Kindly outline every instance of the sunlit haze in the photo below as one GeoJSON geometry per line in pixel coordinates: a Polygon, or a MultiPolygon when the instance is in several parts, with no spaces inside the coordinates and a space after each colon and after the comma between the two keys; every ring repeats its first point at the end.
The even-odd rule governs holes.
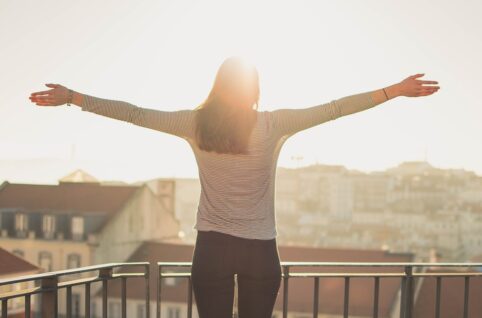
{"type": "Polygon", "coordinates": [[[45,83],[58,83],[79,92],[99,97],[126,101],[139,106],[163,110],[193,109],[205,99],[212,85],[216,70],[225,58],[233,55],[242,56],[257,67],[260,77],[261,96],[259,110],[309,107],[349,95],[386,87],[417,73],[426,73],[422,79],[439,81],[441,90],[432,96],[416,98],[401,97],[361,113],[350,115],[298,133],[287,141],[280,155],[278,166],[293,167],[317,163],[343,165],[350,169],[377,171],[395,166],[404,161],[425,160],[438,168],[462,168],[482,174],[482,151],[480,139],[482,135],[482,61],[482,2],[474,0],[461,3],[456,1],[238,1],[0,1],[1,74],[0,79],[0,182],[56,183],[59,178],[79,168],[102,180],[119,180],[131,182],[159,177],[197,177],[196,161],[187,142],[174,136],[82,111],[76,106],[38,107],[28,99],[31,92],[49,89],[45,83]]]}

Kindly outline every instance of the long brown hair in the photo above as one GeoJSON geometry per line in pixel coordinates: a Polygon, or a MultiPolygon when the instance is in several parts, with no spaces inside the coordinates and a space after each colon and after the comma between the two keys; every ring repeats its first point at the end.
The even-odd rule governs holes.
{"type": "Polygon", "coordinates": [[[213,151],[219,153],[245,154],[247,150],[247,145],[253,128],[256,121],[259,96],[259,82],[258,73],[255,67],[249,64],[239,57],[230,57],[225,60],[218,69],[213,86],[206,100],[196,108],[196,140],[199,148],[206,151],[213,151]]]}

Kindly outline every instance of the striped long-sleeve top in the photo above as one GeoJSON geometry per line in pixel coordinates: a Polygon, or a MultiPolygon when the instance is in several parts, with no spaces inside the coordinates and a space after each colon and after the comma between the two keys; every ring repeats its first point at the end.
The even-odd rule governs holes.
{"type": "Polygon", "coordinates": [[[275,196],[275,180],[278,157],[282,146],[288,138],[298,132],[328,121],[353,113],[367,109],[377,105],[369,91],[333,100],[327,103],[300,109],[280,109],[272,111],[257,111],[257,121],[250,136],[247,154],[238,155],[209,152],[198,149],[195,140],[195,110],[163,111],[140,107],[127,102],[85,95],[81,105],[82,111],[87,111],[180,137],[187,141],[195,154],[201,186],[201,191],[195,223],[193,229],[205,231],[212,230],[244,238],[270,240],[277,236],[274,200],[275,196]]]}

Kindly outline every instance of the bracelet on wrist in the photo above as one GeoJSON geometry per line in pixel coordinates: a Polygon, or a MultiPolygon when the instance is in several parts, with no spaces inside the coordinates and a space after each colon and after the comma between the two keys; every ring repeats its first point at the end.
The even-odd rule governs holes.
{"type": "Polygon", "coordinates": [[[387,99],[388,101],[389,99],[388,94],[386,92],[384,87],[383,90],[383,91],[387,99]]]}
{"type": "Polygon", "coordinates": [[[69,96],[68,100],[66,104],[68,105],[66,106],[71,106],[72,101],[73,97],[73,93],[74,93],[72,89],[68,89],[69,93],[69,96]]]}

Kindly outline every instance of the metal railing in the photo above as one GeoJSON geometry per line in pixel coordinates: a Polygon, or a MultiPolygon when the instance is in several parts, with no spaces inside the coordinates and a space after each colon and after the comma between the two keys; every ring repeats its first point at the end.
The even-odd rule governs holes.
{"type": "MultiPolygon", "coordinates": [[[[423,277],[435,279],[436,283],[434,317],[439,318],[442,280],[446,277],[464,277],[464,301],[463,312],[460,317],[468,318],[470,283],[470,278],[482,276],[482,272],[473,271],[445,272],[424,272],[428,268],[482,268],[482,263],[379,263],[357,262],[281,262],[283,286],[282,312],[283,318],[287,318],[288,310],[289,282],[293,279],[313,279],[313,317],[317,317],[319,310],[319,296],[320,280],[326,278],[338,278],[344,281],[343,310],[343,317],[349,317],[350,289],[351,282],[358,278],[373,278],[373,304],[372,317],[379,318],[379,303],[380,281],[385,278],[400,278],[399,314],[401,318],[412,318],[414,302],[414,278],[423,277]],[[331,268],[356,268],[367,269],[382,268],[386,271],[368,272],[295,272],[291,270],[296,267],[331,268]]],[[[35,294],[41,294],[40,313],[42,317],[58,317],[58,291],[66,288],[66,317],[72,317],[72,286],[84,286],[85,296],[85,317],[90,318],[91,284],[95,282],[101,282],[102,304],[102,317],[107,318],[108,310],[108,282],[117,279],[121,280],[121,317],[125,318],[127,314],[126,305],[127,279],[136,277],[144,278],[146,318],[150,316],[149,262],[136,262],[134,263],[113,263],[19,277],[11,279],[0,280],[0,286],[17,284],[23,282],[33,282],[39,285],[34,287],[0,294],[0,301],[2,305],[2,317],[8,317],[8,301],[15,298],[24,297],[25,317],[31,317],[31,296],[35,294]],[[96,273],[85,278],[60,281],[60,279],[79,273],[96,273]],[[142,267],[142,271],[132,272],[117,272],[132,267],[142,267]]],[[[184,278],[188,280],[187,295],[187,317],[192,318],[193,295],[190,269],[192,262],[157,262],[156,294],[156,317],[161,318],[162,279],[171,277],[184,278]],[[187,268],[184,272],[173,271],[173,268],[187,268]]]]}
{"type": "MultiPolygon", "coordinates": [[[[439,272],[435,273],[417,272],[413,269],[440,268],[482,268],[482,263],[405,263],[383,262],[374,263],[364,262],[281,262],[282,269],[283,297],[282,302],[283,306],[282,317],[287,318],[288,312],[289,281],[293,278],[304,278],[313,279],[313,317],[317,318],[319,311],[319,283],[322,278],[339,278],[344,280],[343,318],[349,317],[349,293],[351,280],[358,278],[373,278],[374,289],[372,317],[379,318],[379,302],[380,282],[381,278],[401,278],[400,297],[400,318],[412,318],[414,302],[414,277],[428,277],[436,279],[435,312],[435,317],[440,318],[440,305],[442,277],[464,277],[464,303],[463,312],[460,317],[468,318],[468,306],[470,278],[482,276],[482,272],[439,272]],[[401,271],[383,272],[345,272],[341,273],[325,272],[312,272],[294,273],[290,270],[295,267],[327,267],[348,268],[352,267],[371,268],[404,269],[401,271]]],[[[158,262],[158,277],[157,288],[156,317],[161,318],[161,307],[162,279],[170,277],[181,277],[188,280],[187,301],[187,317],[192,318],[192,285],[189,272],[163,272],[163,269],[168,268],[191,267],[192,262],[158,262]]]]}
{"type": "Polygon", "coordinates": [[[91,317],[90,308],[91,300],[91,284],[97,282],[102,282],[102,317],[107,317],[108,281],[119,279],[121,280],[121,307],[122,317],[126,317],[126,299],[127,279],[135,277],[143,277],[145,281],[145,288],[146,316],[149,317],[149,262],[134,262],[130,263],[112,263],[66,270],[19,277],[12,279],[8,279],[0,280],[0,286],[17,284],[24,282],[34,282],[37,286],[21,290],[0,294],[0,299],[2,306],[2,318],[8,317],[8,301],[15,298],[24,297],[24,303],[25,317],[31,317],[31,296],[37,294],[41,294],[40,309],[40,313],[41,317],[58,318],[58,294],[60,289],[66,289],[66,317],[72,318],[72,288],[83,284],[85,293],[84,316],[91,317]],[[143,268],[142,272],[115,273],[114,271],[134,266],[143,268]],[[71,279],[64,281],[60,280],[76,274],[97,272],[89,277],[77,279],[71,279]]]}

